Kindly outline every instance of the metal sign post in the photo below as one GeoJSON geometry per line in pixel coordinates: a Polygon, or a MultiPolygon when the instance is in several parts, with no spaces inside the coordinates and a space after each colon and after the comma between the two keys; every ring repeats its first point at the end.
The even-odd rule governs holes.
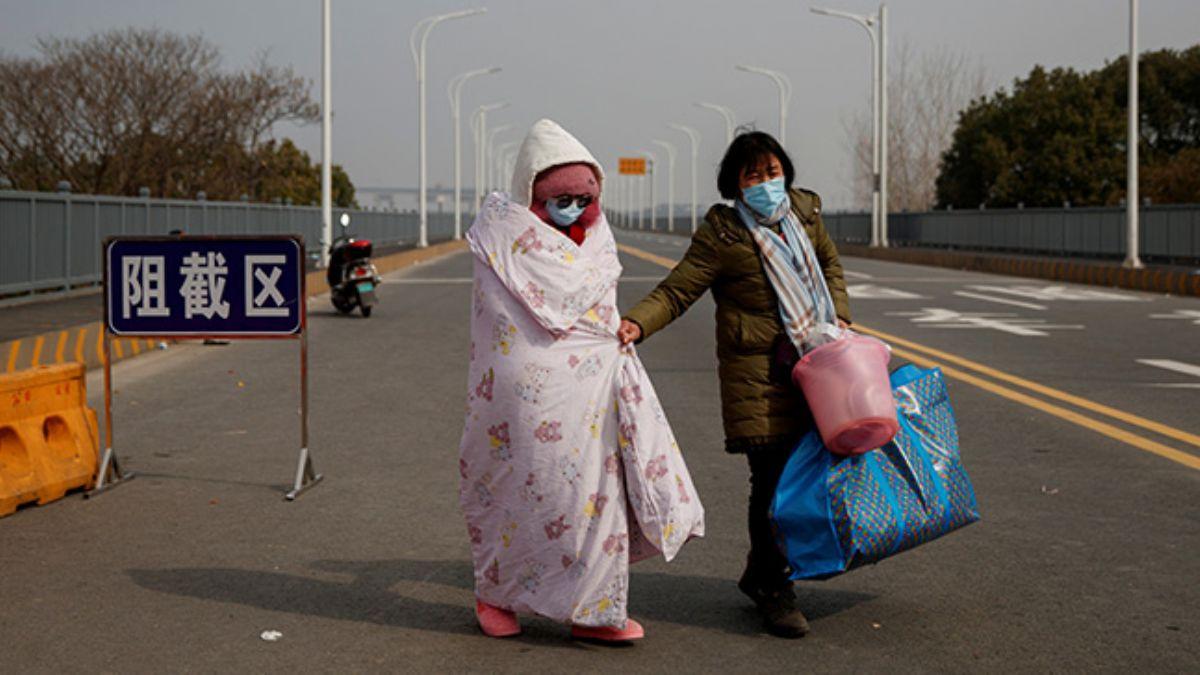
{"type": "MultiPolygon", "coordinates": [[[[105,418],[105,449],[97,475],[95,487],[84,495],[85,499],[92,497],[135,477],[135,473],[123,471],[117,458],[113,451],[112,432],[112,419],[111,356],[110,337],[106,327],[103,334],[103,355],[105,418]]],[[[107,274],[105,274],[104,284],[107,289],[107,274]]],[[[107,315],[105,325],[107,327],[107,315]]]]}
{"type": "Polygon", "coordinates": [[[245,236],[111,237],[104,241],[104,322],[105,450],[92,496],[133,476],[123,472],[113,447],[110,341],[113,335],[155,339],[291,339],[300,341],[300,375],[301,405],[300,454],[293,487],[284,496],[291,501],[324,478],[315,472],[308,444],[308,369],[306,289],[303,240],[302,236],[245,236]]]}
{"type": "MultiPolygon", "coordinates": [[[[618,176],[645,176],[647,161],[645,157],[618,157],[618,176]]],[[[633,198],[633,185],[627,185],[628,192],[623,194],[622,198],[626,206],[625,211],[626,225],[632,226],[636,220],[632,214],[635,200],[633,198]]],[[[642,229],[644,215],[641,204],[637,204],[638,214],[636,221],[638,229],[642,229]]],[[[642,183],[638,182],[638,193],[640,197],[642,183]]]]}

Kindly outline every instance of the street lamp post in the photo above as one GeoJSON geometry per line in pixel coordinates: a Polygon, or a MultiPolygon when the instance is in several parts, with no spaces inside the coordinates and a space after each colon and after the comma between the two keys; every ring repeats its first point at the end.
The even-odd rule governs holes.
{"type": "Polygon", "coordinates": [[[619,189],[618,195],[618,221],[622,227],[629,227],[629,221],[626,207],[628,199],[628,194],[627,177],[618,174],[616,183],[619,189]]]}
{"type": "Polygon", "coordinates": [[[724,119],[726,131],[726,145],[731,144],[734,136],[734,132],[736,125],[736,118],[733,110],[727,107],[716,104],[704,102],[696,102],[695,106],[719,113],[724,119]]]}
{"type": "Polygon", "coordinates": [[[700,135],[698,131],[690,127],[670,122],[669,127],[687,134],[691,143],[691,233],[695,234],[697,227],[697,169],[698,149],[700,141],[700,135]]]}
{"type": "Polygon", "coordinates": [[[634,210],[637,203],[637,179],[631,175],[626,175],[625,180],[625,215],[629,220],[629,226],[641,229],[637,221],[637,215],[634,210]]]}
{"type": "Polygon", "coordinates": [[[489,192],[495,188],[495,175],[493,170],[494,166],[494,152],[493,143],[497,135],[513,127],[509,124],[504,124],[487,131],[485,138],[484,149],[485,147],[484,164],[485,183],[489,192]]]}
{"type": "Polygon", "coordinates": [[[667,232],[673,232],[674,195],[674,176],[676,155],[676,151],[673,145],[665,141],[656,139],[651,142],[665,149],[668,158],[667,223],[667,232]]]}
{"type": "Polygon", "coordinates": [[[622,227],[626,226],[623,213],[624,207],[624,195],[625,191],[624,187],[623,176],[617,173],[613,182],[614,192],[615,216],[617,225],[622,227]]]}
{"type": "Polygon", "coordinates": [[[410,47],[416,72],[418,87],[418,131],[419,141],[418,145],[419,201],[419,234],[418,247],[428,247],[427,231],[428,227],[427,217],[426,126],[426,59],[425,55],[428,36],[434,27],[443,21],[462,18],[486,12],[484,7],[427,17],[418,22],[410,34],[410,47]]]}
{"type": "Polygon", "coordinates": [[[1126,198],[1127,220],[1127,255],[1123,263],[1126,268],[1138,269],[1143,267],[1139,254],[1139,196],[1138,173],[1139,149],[1139,112],[1138,97],[1139,93],[1138,72],[1138,0],[1130,0],[1129,11],[1128,97],[1127,148],[1127,193],[1126,198]]]}
{"type": "Polygon", "coordinates": [[[645,184],[644,175],[630,177],[637,186],[636,196],[634,200],[634,204],[636,211],[636,216],[637,228],[640,230],[645,230],[645,212],[644,208],[645,188],[645,184]]]}
{"type": "Polygon", "coordinates": [[[485,142],[485,137],[487,130],[487,112],[504,108],[508,106],[509,102],[498,102],[479,106],[473,114],[472,124],[474,132],[475,154],[475,180],[474,187],[476,212],[486,196],[486,184],[485,167],[487,150],[485,142]]]}
{"type": "Polygon", "coordinates": [[[461,90],[466,81],[477,76],[492,74],[501,72],[500,66],[469,71],[456,76],[449,84],[448,91],[451,105],[454,130],[454,140],[455,224],[455,239],[461,239],[461,218],[462,206],[461,183],[461,126],[460,122],[461,100],[461,90]]]}
{"type": "Polygon", "coordinates": [[[879,86],[880,110],[879,124],[880,132],[879,161],[879,193],[880,197],[879,224],[879,247],[888,247],[888,182],[889,178],[888,157],[888,118],[887,33],[887,18],[888,14],[886,4],[881,3],[879,10],[879,58],[880,82],[879,86]]]}
{"type": "Polygon", "coordinates": [[[650,231],[655,231],[656,227],[655,206],[656,206],[655,191],[656,160],[654,154],[646,150],[637,151],[646,158],[648,163],[648,170],[646,178],[649,183],[649,200],[648,205],[649,211],[650,231]]]}
{"type": "Polygon", "coordinates": [[[637,194],[634,188],[635,183],[633,175],[626,175],[625,180],[625,220],[629,222],[629,227],[637,227],[637,222],[634,215],[634,205],[637,201],[637,194]]]}
{"type": "Polygon", "coordinates": [[[631,223],[629,219],[627,207],[629,199],[628,177],[619,174],[617,181],[619,188],[619,199],[618,204],[619,221],[622,227],[629,227],[631,223]]]}
{"type": "Polygon", "coordinates": [[[779,143],[786,148],[786,126],[787,110],[791,95],[791,85],[790,80],[784,73],[759,67],[743,65],[737,65],[737,69],[742,71],[766,76],[774,81],[779,91],[779,99],[780,103],[779,112],[780,120],[779,143]]]}
{"type": "Polygon", "coordinates": [[[505,166],[506,174],[503,181],[503,185],[508,185],[510,190],[515,173],[515,163],[519,155],[519,146],[518,146],[506,155],[505,166]]]}
{"type": "Polygon", "coordinates": [[[494,174],[494,188],[501,191],[505,190],[505,182],[504,178],[508,161],[509,152],[518,145],[518,141],[510,141],[501,144],[496,148],[494,174]]]}
{"type": "Polygon", "coordinates": [[[323,268],[328,267],[329,251],[332,240],[332,156],[331,83],[331,0],[323,0],[322,8],[322,144],[321,193],[322,232],[320,246],[320,263],[323,268]]]}
{"type": "Polygon", "coordinates": [[[882,4],[877,15],[860,15],[842,11],[820,8],[811,8],[812,13],[851,20],[864,28],[870,38],[872,54],[872,86],[871,97],[872,119],[872,216],[871,247],[880,247],[885,239],[882,234],[886,229],[881,225],[883,215],[886,211],[885,203],[882,197],[883,177],[884,173],[881,166],[882,148],[881,142],[884,98],[884,56],[881,52],[882,19],[884,8],[882,4]]]}
{"type": "Polygon", "coordinates": [[[619,175],[616,171],[612,171],[606,179],[602,188],[602,201],[607,204],[608,216],[611,224],[615,226],[620,226],[618,209],[619,205],[619,175]]]}

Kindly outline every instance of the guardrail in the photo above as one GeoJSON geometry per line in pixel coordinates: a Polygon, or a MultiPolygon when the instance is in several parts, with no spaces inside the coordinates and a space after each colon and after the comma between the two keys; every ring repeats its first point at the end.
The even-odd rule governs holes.
{"type": "MultiPolygon", "coordinates": [[[[309,255],[319,253],[321,218],[319,207],[255,203],[136,198],[0,190],[0,297],[63,290],[99,283],[101,276],[101,244],[107,236],[141,234],[166,235],[176,230],[199,235],[245,234],[303,234],[309,255]]],[[[335,209],[335,215],[345,212],[351,215],[350,232],[355,236],[372,240],[378,246],[416,245],[419,225],[417,213],[335,209]]],[[[430,213],[428,238],[431,243],[453,238],[453,213],[430,213]]]]}
{"type": "MultiPolygon", "coordinates": [[[[889,244],[894,247],[920,247],[1016,253],[1026,255],[1120,260],[1125,256],[1125,209],[1120,207],[959,210],[889,214],[889,244]]],[[[1144,206],[1140,209],[1139,255],[1146,261],[1189,265],[1200,264],[1200,204],[1144,206]]],[[[834,240],[840,243],[868,244],[870,240],[870,213],[822,213],[826,226],[834,240]]],[[[647,230],[667,232],[667,222],[664,215],[645,220],[647,230]]],[[[677,215],[674,220],[674,233],[690,235],[690,218],[677,215]]],[[[638,230],[638,214],[629,214],[623,226],[638,230]]]]}

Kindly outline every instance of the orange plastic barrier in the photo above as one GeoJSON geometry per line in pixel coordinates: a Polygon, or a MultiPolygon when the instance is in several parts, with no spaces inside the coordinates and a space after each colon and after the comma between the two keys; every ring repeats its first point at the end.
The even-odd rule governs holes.
{"type": "Polygon", "coordinates": [[[85,368],[80,362],[62,365],[46,366],[0,375],[0,517],[11,514],[21,505],[33,501],[43,504],[62,498],[69,490],[91,487],[94,483],[98,460],[98,428],[95,412],[87,407],[85,368]]]}

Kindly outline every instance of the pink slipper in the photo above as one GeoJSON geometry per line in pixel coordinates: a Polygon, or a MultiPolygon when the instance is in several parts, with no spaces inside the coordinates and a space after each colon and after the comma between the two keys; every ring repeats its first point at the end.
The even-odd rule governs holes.
{"type": "Polygon", "coordinates": [[[483,633],[490,637],[501,638],[514,636],[520,634],[521,630],[518,620],[514,612],[487,604],[477,599],[476,608],[476,614],[479,625],[483,633]]]}
{"type": "Polygon", "coordinates": [[[595,640],[607,642],[628,642],[644,638],[644,629],[638,622],[629,618],[624,629],[609,627],[572,626],[571,633],[573,638],[580,639],[595,640]]]}

